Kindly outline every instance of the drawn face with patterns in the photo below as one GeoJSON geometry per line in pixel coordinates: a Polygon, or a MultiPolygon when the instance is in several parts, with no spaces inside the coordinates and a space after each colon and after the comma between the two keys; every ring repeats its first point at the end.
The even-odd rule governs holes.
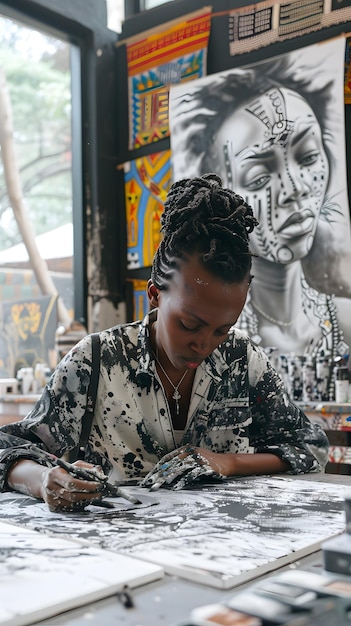
{"type": "Polygon", "coordinates": [[[244,197],[252,207],[259,224],[250,237],[252,252],[273,262],[287,264],[306,256],[312,245],[329,178],[329,165],[322,138],[321,128],[311,107],[299,94],[287,89],[274,87],[235,111],[224,123],[218,132],[216,143],[221,170],[228,186],[244,197]]]}

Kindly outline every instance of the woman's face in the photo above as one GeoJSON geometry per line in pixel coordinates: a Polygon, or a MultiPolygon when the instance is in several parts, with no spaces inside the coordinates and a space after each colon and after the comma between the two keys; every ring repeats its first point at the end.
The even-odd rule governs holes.
{"type": "Polygon", "coordinates": [[[318,219],[327,188],[329,176],[329,164],[323,144],[320,126],[310,106],[300,95],[285,88],[272,88],[265,93],[255,98],[234,112],[224,123],[217,135],[216,146],[221,167],[221,175],[228,187],[243,196],[253,209],[259,225],[250,236],[252,252],[271,261],[286,264],[304,257],[312,246],[318,219]]]}
{"type": "Polygon", "coordinates": [[[159,354],[164,363],[164,355],[175,368],[181,370],[185,368],[194,369],[226,339],[231,326],[235,324],[244,306],[249,286],[249,274],[244,281],[237,283],[226,283],[207,272],[195,257],[189,257],[188,262],[182,262],[180,269],[175,271],[166,291],[155,288],[150,281],[148,287],[150,302],[157,305],[158,311],[156,326],[156,340],[159,354]],[[157,292],[156,302],[154,302],[151,292],[157,292]]]}

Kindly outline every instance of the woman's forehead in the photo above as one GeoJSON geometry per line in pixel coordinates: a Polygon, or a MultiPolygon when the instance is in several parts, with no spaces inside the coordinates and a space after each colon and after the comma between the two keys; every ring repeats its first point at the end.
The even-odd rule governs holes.
{"type": "Polygon", "coordinates": [[[188,306],[201,307],[205,301],[207,306],[224,308],[223,306],[234,310],[239,302],[246,298],[249,282],[249,272],[244,281],[229,283],[214,275],[207,270],[196,259],[192,258],[186,262],[182,262],[178,270],[174,272],[172,280],[169,286],[170,295],[177,292],[177,301],[188,306]]]}

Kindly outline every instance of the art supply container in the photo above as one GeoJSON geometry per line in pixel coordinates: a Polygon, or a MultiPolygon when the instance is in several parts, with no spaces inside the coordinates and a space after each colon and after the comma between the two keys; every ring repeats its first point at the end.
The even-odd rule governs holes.
{"type": "Polygon", "coordinates": [[[315,399],[322,401],[329,400],[329,384],[331,376],[331,363],[330,358],[322,354],[317,357],[316,364],[316,392],[317,398],[315,399]]]}
{"type": "Polygon", "coordinates": [[[20,390],[23,395],[26,395],[33,392],[34,374],[33,368],[22,368],[18,370],[17,375],[17,380],[19,384],[20,390]]]}
{"type": "Polygon", "coordinates": [[[296,401],[301,401],[303,394],[303,377],[302,372],[303,366],[305,362],[306,357],[301,355],[296,355],[292,353],[288,355],[288,369],[290,390],[290,394],[292,399],[296,401]]]}
{"type": "Polygon", "coordinates": [[[341,366],[335,369],[335,401],[338,403],[347,403],[349,400],[349,374],[348,367],[341,366]]]}
{"type": "Polygon", "coordinates": [[[305,361],[302,367],[302,397],[303,401],[312,401],[316,399],[317,393],[317,384],[315,367],[315,363],[312,357],[308,356],[305,361]]]}

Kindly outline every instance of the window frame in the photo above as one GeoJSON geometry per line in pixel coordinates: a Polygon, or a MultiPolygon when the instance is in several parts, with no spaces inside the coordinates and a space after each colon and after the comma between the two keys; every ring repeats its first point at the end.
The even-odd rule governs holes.
{"type": "MultiPolygon", "coordinates": [[[[0,13],[5,17],[19,21],[29,28],[35,28],[49,35],[63,40],[72,45],[71,65],[72,113],[72,175],[74,254],[73,265],[74,287],[74,317],[89,329],[89,291],[87,271],[88,235],[92,236],[92,229],[97,212],[104,214],[114,201],[115,184],[110,169],[106,180],[106,174],[101,174],[100,153],[103,152],[103,158],[112,160],[115,149],[115,128],[110,128],[106,132],[103,127],[116,100],[112,88],[110,100],[106,102],[99,90],[99,83],[106,81],[106,74],[111,72],[111,58],[117,35],[107,28],[106,4],[104,0],[60,0],[60,4],[55,0],[0,0],[0,13]],[[101,54],[105,51],[111,54],[101,54]]],[[[111,288],[115,300],[122,300],[122,287],[119,270],[115,279],[117,283],[104,289],[107,299],[111,288]]],[[[106,231],[110,231],[109,218],[104,215],[102,222],[107,222],[106,231]]],[[[111,266],[108,249],[106,258],[101,261],[111,266]]],[[[100,274],[104,274],[103,269],[99,268],[100,274]]]]}

